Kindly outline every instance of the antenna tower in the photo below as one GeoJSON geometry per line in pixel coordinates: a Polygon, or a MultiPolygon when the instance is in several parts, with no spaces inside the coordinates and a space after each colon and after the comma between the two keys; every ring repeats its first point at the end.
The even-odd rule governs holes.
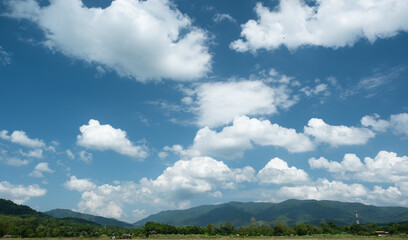
{"type": "Polygon", "coordinates": [[[358,211],[356,210],[355,209],[356,223],[358,226],[360,224],[359,221],[358,211]]]}

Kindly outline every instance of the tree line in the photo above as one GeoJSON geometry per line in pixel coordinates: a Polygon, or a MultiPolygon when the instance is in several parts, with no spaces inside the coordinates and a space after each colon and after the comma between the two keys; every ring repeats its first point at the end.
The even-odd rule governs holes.
{"type": "Polygon", "coordinates": [[[323,221],[319,225],[303,224],[296,224],[289,226],[280,221],[271,225],[262,221],[257,221],[253,218],[246,224],[237,228],[230,222],[225,222],[218,225],[209,224],[205,227],[195,226],[175,226],[166,224],[151,222],[146,223],[143,227],[129,229],[113,226],[104,226],[83,220],[75,219],[58,219],[50,217],[20,216],[12,216],[0,215],[0,237],[7,235],[24,238],[39,237],[96,237],[103,236],[120,238],[124,234],[130,234],[135,237],[147,237],[153,235],[206,235],[213,236],[217,235],[224,236],[238,235],[243,236],[271,236],[308,235],[327,234],[331,235],[340,234],[366,235],[371,234],[375,231],[384,231],[394,235],[407,235],[408,231],[408,222],[400,224],[393,223],[383,226],[372,224],[356,225],[358,224],[339,226],[331,222],[327,223],[323,221]]]}

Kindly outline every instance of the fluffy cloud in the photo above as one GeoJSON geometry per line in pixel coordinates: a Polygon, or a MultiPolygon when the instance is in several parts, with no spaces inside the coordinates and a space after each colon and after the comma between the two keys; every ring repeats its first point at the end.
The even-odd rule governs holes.
{"type": "Polygon", "coordinates": [[[369,139],[374,137],[375,133],[370,130],[366,128],[361,128],[342,126],[334,126],[326,124],[322,119],[313,118],[309,120],[308,125],[304,127],[304,133],[315,137],[316,141],[320,142],[324,142],[328,143],[333,146],[346,145],[356,145],[365,144],[369,139]]]}
{"type": "Polygon", "coordinates": [[[269,120],[264,120],[262,121],[255,118],[250,118],[246,116],[239,117],[236,117],[231,126],[224,127],[222,131],[218,133],[206,127],[199,130],[196,135],[193,145],[190,149],[190,154],[209,155],[221,156],[225,158],[230,158],[241,157],[244,151],[253,147],[253,143],[263,146],[272,146],[283,147],[292,152],[303,152],[313,150],[314,146],[307,136],[301,133],[297,133],[296,130],[282,127],[276,124],[272,124],[269,120]]]}
{"type": "Polygon", "coordinates": [[[375,115],[369,116],[370,115],[364,116],[361,120],[361,124],[366,127],[371,127],[374,131],[383,132],[384,132],[389,128],[390,124],[389,122],[385,120],[379,119],[380,116],[377,114],[373,114],[375,115]]]}
{"type": "Polygon", "coordinates": [[[168,198],[175,200],[190,199],[197,195],[207,194],[213,196],[219,195],[218,189],[221,188],[226,189],[235,188],[237,183],[243,182],[252,181],[254,177],[255,170],[251,167],[247,167],[240,169],[231,169],[221,161],[218,161],[209,157],[196,157],[190,160],[179,160],[172,166],[167,168],[160,176],[153,180],[144,178],[140,182],[142,187],[141,190],[147,193],[149,192],[154,202],[165,202],[168,198]]]}
{"type": "Polygon", "coordinates": [[[388,131],[386,130],[391,129],[395,134],[408,135],[408,113],[402,113],[398,114],[395,114],[391,115],[389,120],[384,120],[379,118],[381,117],[377,114],[374,114],[371,116],[368,115],[363,117],[361,120],[362,125],[367,127],[371,127],[374,131],[383,132],[388,131]]]}
{"type": "Polygon", "coordinates": [[[400,113],[402,114],[391,115],[390,120],[390,124],[392,127],[394,132],[398,134],[403,134],[408,135],[408,114],[406,113],[400,113]]]}
{"type": "Polygon", "coordinates": [[[295,49],[304,45],[311,45],[335,48],[354,45],[360,39],[367,39],[372,42],[379,38],[388,38],[396,35],[401,31],[408,31],[408,18],[406,13],[408,10],[408,3],[403,0],[346,0],[342,1],[330,0],[314,0],[310,5],[306,4],[304,0],[281,0],[279,6],[272,11],[260,3],[256,4],[255,11],[258,16],[257,20],[250,20],[246,23],[242,25],[241,39],[235,41],[230,44],[231,49],[241,52],[250,51],[255,52],[259,49],[272,50],[284,45],[290,49],[295,49]]]}
{"type": "Polygon", "coordinates": [[[198,114],[198,118],[197,125],[202,126],[215,127],[230,123],[236,116],[245,115],[251,116],[258,115],[268,115],[277,113],[278,108],[286,109],[295,104],[297,100],[292,98],[288,89],[284,86],[276,87],[272,87],[259,80],[251,81],[225,82],[205,83],[199,86],[195,91],[196,102],[198,114]]]}
{"type": "Polygon", "coordinates": [[[81,192],[88,191],[96,188],[96,185],[91,182],[90,180],[86,179],[79,179],[75,176],[71,176],[69,181],[65,182],[64,186],[68,189],[71,190],[75,190],[81,192]]]}
{"type": "Polygon", "coordinates": [[[255,170],[250,167],[245,167],[241,169],[232,169],[222,162],[208,157],[199,157],[189,160],[179,160],[173,165],[164,170],[162,174],[155,179],[142,178],[138,183],[132,182],[122,182],[117,185],[105,184],[99,186],[86,179],[79,179],[73,176],[65,183],[65,187],[71,190],[75,190],[82,193],[81,201],[77,204],[80,211],[101,215],[102,216],[119,218],[124,216],[122,205],[137,202],[143,202],[153,205],[182,208],[188,207],[191,200],[199,196],[207,196],[218,197],[223,194],[218,189],[232,189],[236,188],[238,183],[253,181],[254,179],[255,170]]]}
{"type": "Polygon", "coordinates": [[[32,148],[42,148],[46,146],[43,140],[36,139],[32,139],[28,137],[24,131],[12,131],[14,132],[10,135],[8,135],[8,131],[7,130],[4,130],[0,131],[0,138],[5,139],[3,140],[8,140],[14,143],[24,146],[32,148]]]}
{"type": "Polygon", "coordinates": [[[338,173],[352,172],[356,172],[360,171],[364,169],[364,166],[358,157],[354,154],[346,154],[343,159],[344,160],[340,163],[335,161],[329,161],[321,156],[319,159],[314,158],[310,158],[308,161],[311,168],[314,169],[319,169],[323,168],[328,170],[329,172],[338,173]]]}
{"type": "Polygon", "coordinates": [[[19,204],[22,204],[28,201],[30,198],[35,197],[40,197],[45,195],[47,191],[47,190],[42,188],[35,184],[26,186],[22,185],[13,185],[6,181],[2,181],[1,183],[0,181],[0,197],[3,198],[10,199],[19,204]]]}
{"type": "Polygon", "coordinates": [[[293,186],[286,186],[282,187],[278,190],[266,191],[262,194],[264,198],[270,201],[280,201],[291,198],[300,199],[330,200],[352,202],[361,202],[366,204],[381,205],[390,205],[390,204],[403,206],[408,203],[406,192],[404,193],[402,188],[391,186],[387,188],[384,188],[380,186],[374,186],[371,190],[363,185],[354,183],[352,184],[347,184],[340,181],[330,181],[324,178],[320,178],[316,181],[307,183],[303,185],[293,186]]]}
{"type": "Polygon", "coordinates": [[[90,149],[105,150],[112,150],[124,155],[126,155],[135,158],[145,158],[148,154],[145,146],[136,146],[126,137],[126,132],[120,129],[116,129],[108,124],[102,125],[96,120],[91,119],[88,124],[80,127],[81,134],[77,136],[77,144],[85,147],[90,149]]]}
{"type": "Polygon", "coordinates": [[[8,1],[9,17],[27,19],[37,24],[45,34],[44,45],[53,50],[61,52],[67,56],[102,65],[105,68],[114,70],[121,76],[128,76],[140,81],[155,80],[166,78],[181,80],[190,80],[204,76],[211,69],[211,56],[206,45],[207,35],[205,31],[193,26],[189,17],[178,11],[172,3],[166,0],[149,0],[145,1],[131,0],[115,0],[107,8],[88,8],[79,0],[66,1],[62,0],[51,1],[50,5],[42,7],[34,0],[25,0],[21,1],[8,1]]]}
{"type": "Polygon", "coordinates": [[[364,181],[371,182],[399,183],[408,181],[408,156],[398,157],[395,152],[380,151],[374,158],[366,157],[363,164],[355,154],[346,154],[342,162],[330,161],[324,158],[317,159],[313,158],[309,159],[309,164],[312,169],[326,169],[330,172],[339,173],[339,176],[347,179],[352,178],[364,181]]]}
{"type": "Polygon", "coordinates": [[[42,163],[39,163],[35,166],[34,171],[29,174],[30,176],[40,178],[44,177],[43,173],[46,172],[50,173],[55,172],[49,168],[48,163],[44,162],[40,162],[42,163]]]}
{"type": "Polygon", "coordinates": [[[304,183],[310,180],[308,175],[303,169],[298,169],[294,166],[290,167],[288,165],[284,160],[277,158],[273,158],[275,159],[270,160],[266,166],[260,170],[257,176],[259,182],[265,184],[289,184],[304,183]]]}

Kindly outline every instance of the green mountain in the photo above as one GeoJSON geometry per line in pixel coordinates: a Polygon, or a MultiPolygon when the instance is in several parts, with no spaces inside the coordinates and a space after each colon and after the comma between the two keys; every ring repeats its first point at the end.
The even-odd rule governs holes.
{"type": "Polygon", "coordinates": [[[81,219],[103,225],[117,226],[125,228],[131,228],[135,227],[131,224],[111,218],[107,218],[93,215],[80,213],[65,209],[55,209],[45,212],[45,213],[53,217],[58,218],[74,218],[81,219]]]}
{"type": "Polygon", "coordinates": [[[1,199],[0,200],[0,215],[19,216],[34,216],[41,217],[46,216],[46,215],[36,211],[27,206],[23,205],[19,205],[9,200],[1,199]]]}
{"type": "Polygon", "coordinates": [[[233,202],[216,205],[205,205],[184,210],[178,210],[164,211],[150,216],[135,223],[134,226],[142,226],[147,222],[156,222],[179,226],[197,225],[205,227],[209,222],[216,225],[228,221],[238,227],[250,222],[250,220],[253,216],[257,221],[263,221],[274,225],[278,220],[289,225],[302,223],[318,225],[322,222],[332,222],[338,225],[351,224],[356,223],[355,214],[355,210],[358,210],[359,218],[361,224],[373,223],[380,224],[386,224],[390,222],[401,222],[408,221],[408,208],[400,207],[380,207],[355,203],[332,201],[300,200],[288,200],[280,203],[257,203],[251,202],[247,203],[233,202]]]}

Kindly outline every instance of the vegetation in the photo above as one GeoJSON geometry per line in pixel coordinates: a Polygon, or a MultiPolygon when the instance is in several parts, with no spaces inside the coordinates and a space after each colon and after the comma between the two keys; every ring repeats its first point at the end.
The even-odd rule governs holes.
{"type": "Polygon", "coordinates": [[[117,226],[125,228],[131,228],[135,227],[131,224],[111,218],[107,218],[98,216],[92,216],[94,215],[80,213],[65,209],[54,209],[45,213],[53,217],[58,218],[75,218],[82,219],[96,223],[102,225],[106,225],[117,226]]]}
{"type": "Polygon", "coordinates": [[[155,238],[174,236],[198,236],[202,237],[207,236],[228,236],[233,237],[240,236],[241,238],[250,237],[273,236],[304,236],[308,235],[319,236],[367,236],[374,235],[376,231],[383,231],[396,236],[400,236],[408,238],[408,221],[400,224],[390,223],[385,225],[369,224],[359,225],[355,224],[347,225],[337,225],[331,221],[327,222],[323,220],[318,224],[314,225],[313,224],[299,223],[290,225],[283,221],[278,220],[273,224],[263,221],[258,221],[252,216],[248,222],[236,227],[232,222],[228,221],[216,225],[211,223],[204,226],[193,225],[191,226],[177,226],[168,224],[152,222],[147,222],[141,227],[131,229],[115,226],[102,225],[82,219],[74,218],[68,218],[58,219],[36,211],[28,207],[17,205],[10,201],[0,199],[0,236],[9,235],[13,237],[32,238],[36,237],[40,238],[49,237],[97,237],[104,236],[108,237],[115,236],[119,238],[124,234],[131,234],[132,236],[145,237],[151,236],[155,238]]]}

